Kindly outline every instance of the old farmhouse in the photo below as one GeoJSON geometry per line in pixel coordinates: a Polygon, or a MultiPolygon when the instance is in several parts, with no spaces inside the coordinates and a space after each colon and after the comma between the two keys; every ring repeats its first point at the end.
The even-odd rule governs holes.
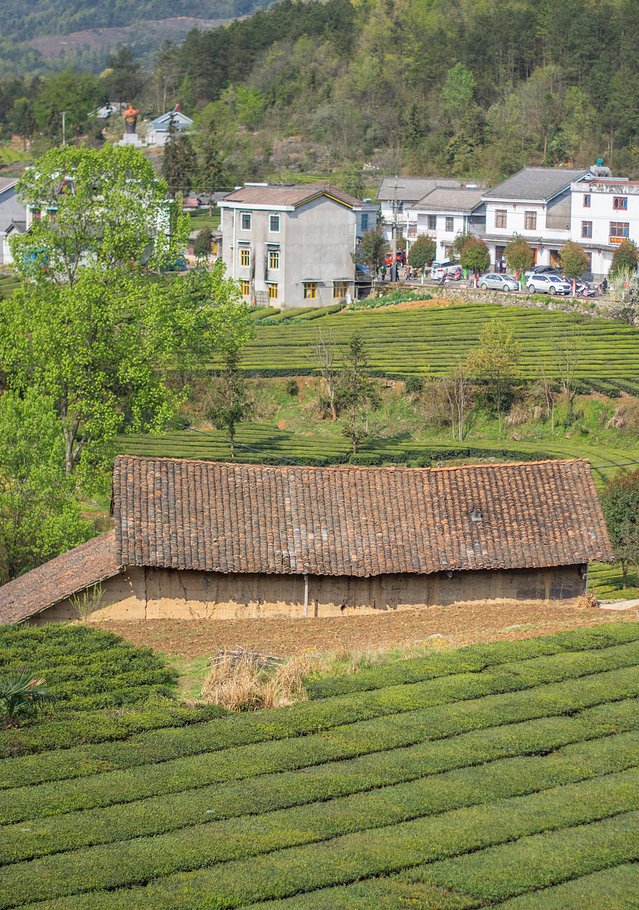
{"type": "Polygon", "coordinates": [[[225,618],[330,616],[344,613],[417,608],[463,601],[493,601],[499,599],[567,601],[584,593],[590,560],[611,560],[610,544],[588,462],[577,460],[435,468],[285,467],[122,456],[116,460],[113,479],[113,515],[116,528],[76,548],[0,588],[0,622],[77,619],[78,611],[74,596],[99,584],[93,619],[225,618]]]}

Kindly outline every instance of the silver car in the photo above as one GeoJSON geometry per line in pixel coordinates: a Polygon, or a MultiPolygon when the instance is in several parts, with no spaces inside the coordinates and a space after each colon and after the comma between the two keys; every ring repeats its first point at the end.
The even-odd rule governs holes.
{"type": "Polygon", "coordinates": [[[489,273],[482,276],[479,280],[479,287],[483,290],[492,289],[505,291],[507,292],[519,290],[519,285],[516,279],[511,276],[506,274],[489,273]]]}
{"type": "Polygon", "coordinates": [[[526,287],[530,292],[543,293],[547,293],[551,295],[569,295],[572,290],[571,283],[556,275],[550,274],[532,274],[527,279],[526,287]]]}

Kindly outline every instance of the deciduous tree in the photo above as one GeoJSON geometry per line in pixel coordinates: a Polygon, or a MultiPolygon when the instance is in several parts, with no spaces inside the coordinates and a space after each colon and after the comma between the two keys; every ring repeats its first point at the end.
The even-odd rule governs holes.
{"type": "Polygon", "coordinates": [[[408,255],[408,264],[412,267],[418,269],[423,269],[432,263],[436,254],[436,243],[432,238],[426,235],[422,235],[413,243],[408,255]]]}
{"type": "Polygon", "coordinates": [[[624,584],[627,583],[629,565],[639,567],[639,470],[627,475],[620,475],[609,482],[602,497],[602,504],[615,556],[621,562],[624,584]]]}
{"type": "Polygon", "coordinates": [[[9,298],[0,302],[0,371],[5,372],[7,385],[21,395],[31,391],[48,397],[60,422],[65,445],[63,462],[69,475],[83,460],[86,466],[104,463],[116,434],[125,430],[143,432],[162,428],[185,393],[183,381],[178,389],[169,385],[166,377],[176,368],[184,375],[194,365],[208,362],[215,352],[239,351],[252,332],[248,308],[240,299],[236,285],[224,276],[224,266],[218,262],[210,272],[194,272],[180,279],[139,281],[134,275],[114,281],[102,271],[82,270],[73,285],[25,283],[9,298]]]}
{"type": "Polygon", "coordinates": [[[9,390],[0,396],[0,583],[7,581],[91,537],[92,527],[83,519],[74,494],[74,484],[64,471],[64,441],[62,431],[51,400],[36,393],[27,392],[23,397],[9,390]]]}
{"type": "Polygon", "coordinates": [[[370,434],[369,424],[370,410],[379,406],[379,398],[376,381],[370,376],[365,344],[361,336],[356,333],[351,338],[342,363],[336,399],[337,409],[342,421],[342,433],[351,443],[352,453],[356,454],[360,445],[370,434]]]}
{"type": "Polygon", "coordinates": [[[514,272],[518,281],[523,273],[533,267],[534,263],[534,252],[532,247],[523,237],[515,236],[509,242],[506,246],[504,253],[509,271],[514,272]]]}
{"type": "Polygon", "coordinates": [[[52,149],[39,160],[37,165],[27,170],[18,184],[18,196],[39,218],[35,217],[29,230],[11,240],[15,266],[26,278],[67,283],[75,281],[82,269],[98,270],[113,276],[116,271],[128,278],[131,274],[158,270],[173,263],[187,242],[188,218],[176,210],[167,199],[167,184],[156,175],[152,165],[140,152],[132,148],[107,145],[99,150],[69,147],[52,149]]]}
{"type": "Polygon", "coordinates": [[[360,263],[367,266],[370,270],[372,275],[376,275],[380,267],[384,263],[388,248],[388,245],[380,229],[371,229],[363,235],[355,253],[353,254],[353,258],[356,263],[360,263]]]}
{"type": "Polygon", "coordinates": [[[465,243],[462,248],[460,254],[460,263],[462,267],[471,271],[474,275],[476,285],[479,274],[489,268],[490,262],[490,256],[488,248],[484,242],[477,238],[472,238],[465,243]]]}
{"type": "Polygon", "coordinates": [[[618,275],[634,275],[637,270],[637,266],[639,259],[639,250],[636,244],[632,241],[626,239],[621,242],[615,250],[609,276],[613,278],[618,275]]]}
{"type": "Polygon", "coordinates": [[[235,442],[237,425],[250,417],[253,409],[253,404],[250,394],[248,384],[240,369],[240,359],[238,350],[228,350],[224,358],[224,367],[207,411],[207,416],[218,429],[225,429],[228,434],[231,458],[235,459],[235,442]]]}
{"type": "Polygon", "coordinates": [[[515,340],[512,330],[503,321],[493,320],[487,324],[481,332],[478,346],[470,351],[467,361],[467,371],[470,376],[483,386],[488,403],[496,412],[500,425],[503,411],[508,407],[512,399],[515,383],[519,375],[518,364],[521,348],[520,344],[515,340]]]}
{"type": "Polygon", "coordinates": [[[580,245],[571,241],[567,241],[562,245],[560,253],[561,266],[566,277],[572,281],[574,295],[576,288],[576,280],[581,277],[588,267],[589,262],[587,253],[580,245]]]}

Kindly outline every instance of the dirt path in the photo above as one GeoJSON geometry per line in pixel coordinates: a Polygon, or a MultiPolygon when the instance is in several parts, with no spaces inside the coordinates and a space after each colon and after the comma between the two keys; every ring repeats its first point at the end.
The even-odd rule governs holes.
{"type": "Polygon", "coordinates": [[[175,620],[101,624],[103,628],[116,632],[136,644],[145,645],[169,655],[190,658],[212,654],[221,648],[243,647],[271,654],[288,655],[312,651],[341,651],[378,650],[426,642],[433,635],[440,644],[455,647],[477,642],[522,638],[552,633],[560,630],[610,622],[639,621],[639,610],[614,611],[592,608],[505,603],[497,606],[463,605],[430,608],[418,611],[305,620],[292,619],[182,621],[175,620]]]}

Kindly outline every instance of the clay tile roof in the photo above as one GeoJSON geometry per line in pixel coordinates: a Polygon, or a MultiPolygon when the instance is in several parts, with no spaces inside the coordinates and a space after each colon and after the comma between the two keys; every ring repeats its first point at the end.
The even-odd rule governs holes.
{"type": "Polygon", "coordinates": [[[0,587],[0,623],[20,622],[90,586],[118,574],[124,569],[115,560],[115,532],[111,530],[53,559],[20,577],[0,587]]]}
{"type": "Polygon", "coordinates": [[[429,573],[450,570],[509,569],[569,565],[612,558],[607,531],[588,462],[576,460],[470,466],[431,469],[335,467],[284,467],[125,456],[116,459],[113,483],[113,507],[116,529],[116,559],[117,563],[230,573],[259,573],[370,576],[388,573],[429,573]]]}
{"type": "Polygon", "coordinates": [[[247,185],[231,193],[225,195],[221,202],[222,206],[228,202],[245,204],[248,208],[251,204],[257,205],[290,206],[297,207],[319,196],[324,195],[332,197],[350,207],[363,205],[361,200],[328,184],[310,184],[304,185],[247,185]]]}

